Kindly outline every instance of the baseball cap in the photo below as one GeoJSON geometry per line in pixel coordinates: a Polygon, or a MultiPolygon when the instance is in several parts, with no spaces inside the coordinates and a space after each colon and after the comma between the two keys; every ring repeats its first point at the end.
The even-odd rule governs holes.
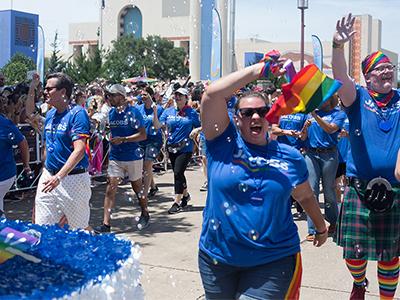
{"type": "Polygon", "coordinates": [[[186,96],[190,94],[189,93],[187,89],[183,88],[181,88],[177,89],[174,93],[178,93],[186,96]]]}
{"type": "Polygon", "coordinates": [[[126,92],[125,87],[120,84],[115,84],[111,86],[106,90],[106,91],[111,94],[119,94],[125,97],[126,97],[126,92]]]}

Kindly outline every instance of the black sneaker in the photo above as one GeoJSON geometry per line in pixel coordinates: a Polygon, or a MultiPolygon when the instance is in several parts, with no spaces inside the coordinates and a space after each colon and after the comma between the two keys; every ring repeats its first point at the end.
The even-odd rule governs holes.
{"type": "Polygon", "coordinates": [[[151,188],[148,194],[148,197],[154,197],[159,190],[159,189],[156,185],[155,188],[151,188]]]}
{"type": "Polygon", "coordinates": [[[137,224],[137,228],[139,231],[144,229],[148,227],[149,225],[150,215],[144,215],[142,214],[139,219],[139,222],[137,224]]]}
{"type": "Polygon", "coordinates": [[[174,202],[170,209],[168,211],[169,214],[173,214],[178,213],[182,209],[181,205],[178,204],[174,202]]]}
{"type": "Polygon", "coordinates": [[[94,227],[93,229],[96,234],[106,233],[110,233],[111,231],[111,226],[107,225],[103,223],[102,225],[94,227]]]}
{"type": "Polygon", "coordinates": [[[191,200],[190,194],[188,193],[187,195],[182,197],[181,202],[181,208],[185,208],[190,200],[191,200]]]}

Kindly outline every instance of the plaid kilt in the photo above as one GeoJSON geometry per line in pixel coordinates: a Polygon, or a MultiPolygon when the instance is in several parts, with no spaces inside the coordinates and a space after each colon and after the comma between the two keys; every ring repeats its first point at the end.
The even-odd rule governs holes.
{"type": "Polygon", "coordinates": [[[344,202],[342,203],[338,219],[337,230],[333,240],[340,246],[343,247],[343,257],[350,259],[357,259],[381,261],[389,261],[396,257],[400,256],[400,188],[393,188],[394,194],[394,202],[393,207],[390,211],[380,214],[372,212],[362,203],[353,187],[347,186],[345,193],[344,202]]]}

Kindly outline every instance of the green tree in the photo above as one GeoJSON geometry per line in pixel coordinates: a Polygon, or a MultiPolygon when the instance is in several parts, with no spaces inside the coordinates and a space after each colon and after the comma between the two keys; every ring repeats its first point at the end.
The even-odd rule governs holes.
{"type": "Polygon", "coordinates": [[[172,42],[165,40],[158,36],[149,36],[145,39],[141,38],[136,38],[132,35],[128,35],[119,38],[113,42],[113,48],[107,53],[104,65],[105,74],[111,81],[118,82],[125,78],[134,77],[142,75],[145,66],[148,77],[154,77],[160,79],[173,79],[179,76],[186,76],[188,73],[188,69],[184,64],[185,56],[185,52],[183,48],[175,48],[172,42]]]}
{"type": "Polygon", "coordinates": [[[66,62],[62,60],[60,53],[59,47],[60,45],[58,37],[58,33],[56,30],[53,42],[50,45],[52,49],[52,53],[50,58],[45,60],[45,70],[47,70],[47,73],[61,72],[65,67],[66,66],[66,62]]]}
{"type": "Polygon", "coordinates": [[[13,85],[22,82],[26,81],[27,71],[36,69],[36,67],[33,60],[25,55],[20,53],[16,53],[10,60],[1,70],[4,75],[6,79],[6,85],[13,85]]]}
{"type": "Polygon", "coordinates": [[[75,83],[81,84],[85,84],[90,82],[103,75],[103,63],[102,65],[103,56],[102,52],[97,46],[92,53],[89,52],[85,54],[79,55],[75,58],[73,62],[67,64],[63,71],[68,74],[75,83]]]}

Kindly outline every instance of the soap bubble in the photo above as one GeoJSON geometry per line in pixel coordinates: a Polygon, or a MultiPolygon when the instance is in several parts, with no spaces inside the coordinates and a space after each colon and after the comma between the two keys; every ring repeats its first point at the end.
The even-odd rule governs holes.
{"type": "Polygon", "coordinates": [[[220,223],[219,221],[215,219],[211,219],[210,221],[210,225],[213,230],[217,230],[219,228],[220,224],[220,223]]]}
{"type": "Polygon", "coordinates": [[[140,158],[143,158],[144,154],[144,150],[143,149],[139,147],[139,149],[138,147],[135,151],[135,155],[140,158]]]}
{"type": "Polygon", "coordinates": [[[363,257],[364,255],[364,251],[361,245],[360,244],[356,244],[354,247],[354,252],[356,259],[359,259],[363,257]]]}
{"type": "Polygon", "coordinates": [[[153,158],[156,158],[158,153],[157,149],[153,147],[152,146],[149,150],[149,156],[153,158]]]}
{"type": "Polygon", "coordinates": [[[240,185],[238,186],[240,191],[242,192],[246,192],[248,189],[248,188],[247,184],[242,182],[243,183],[238,184],[240,185]]]}
{"type": "Polygon", "coordinates": [[[157,133],[157,131],[154,126],[151,126],[150,129],[149,134],[152,135],[156,135],[157,133]]]}
{"type": "Polygon", "coordinates": [[[248,233],[249,238],[254,241],[255,241],[259,238],[259,234],[255,229],[251,229],[248,233]]]}

